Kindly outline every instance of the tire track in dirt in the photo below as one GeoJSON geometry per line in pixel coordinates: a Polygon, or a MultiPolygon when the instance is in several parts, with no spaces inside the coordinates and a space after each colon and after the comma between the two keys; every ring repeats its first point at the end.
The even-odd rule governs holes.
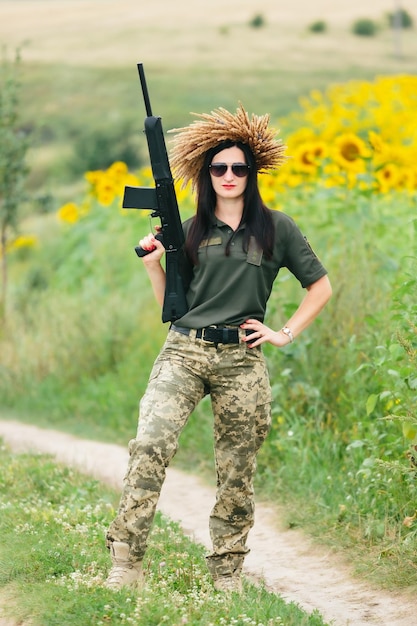
{"type": "MultiPolygon", "coordinates": [[[[245,560],[245,574],[256,580],[264,580],[268,589],[279,594],[288,601],[293,601],[308,612],[317,609],[326,621],[335,626],[408,626],[414,622],[417,611],[417,599],[401,592],[383,592],[353,578],[348,569],[337,556],[320,549],[299,531],[280,528],[279,512],[272,506],[257,502],[256,521],[249,537],[250,553],[245,560]]],[[[128,458],[127,449],[120,446],[81,439],[71,435],[13,421],[0,421],[0,436],[14,452],[34,452],[52,455],[59,462],[75,468],[103,482],[120,491],[128,458]]],[[[185,532],[196,541],[209,548],[208,516],[215,499],[214,490],[204,484],[196,477],[169,467],[159,503],[159,509],[172,519],[180,523],[185,532]]]]}

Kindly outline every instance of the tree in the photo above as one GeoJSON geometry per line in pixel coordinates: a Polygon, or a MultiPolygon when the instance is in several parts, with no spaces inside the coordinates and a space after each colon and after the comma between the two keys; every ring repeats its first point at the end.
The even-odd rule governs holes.
{"type": "Polygon", "coordinates": [[[8,272],[7,263],[8,242],[12,233],[17,231],[19,212],[24,196],[24,183],[28,171],[25,162],[25,158],[28,145],[27,136],[19,126],[19,95],[20,85],[17,78],[20,59],[18,51],[12,63],[4,57],[0,66],[0,249],[1,269],[0,320],[4,322],[6,314],[6,301],[8,272]]]}

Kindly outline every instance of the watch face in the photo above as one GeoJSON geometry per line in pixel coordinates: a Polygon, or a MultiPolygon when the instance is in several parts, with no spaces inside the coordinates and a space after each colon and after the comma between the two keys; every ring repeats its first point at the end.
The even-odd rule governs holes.
{"type": "Polygon", "coordinates": [[[283,327],[285,328],[282,328],[282,332],[288,336],[290,340],[290,342],[293,342],[294,338],[292,331],[287,327],[283,327]]]}

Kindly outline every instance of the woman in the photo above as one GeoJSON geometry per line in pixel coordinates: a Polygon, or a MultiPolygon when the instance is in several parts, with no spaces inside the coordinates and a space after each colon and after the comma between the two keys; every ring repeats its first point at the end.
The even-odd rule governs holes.
{"type": "MultiPolygon", "coordinates": [[[[283,213],[266,208],[260,196],[257,183],[257,172],[275,168],[283,163],[285,147],[268,125],[269,116],[250,118],[240,105],[235,116],[224,109],[216,110],[185,128],[178,130],[172,157],[173,170],[186,184],[190,180],[197,193],[197,215],[184,223],[186,254],[190,277],[187,295],[189,311],[171,326],[165,343],[154,365],[146,392],[141,401],[137,437],[129,443],[130,460],[118,514],[108,530],[107,541],[113,564],[106,585],[112,589],[139,585],[142,580],[142,560],[167,466],[176,452],[179,435],[193,409],[206,394],[210,394],[214,417],[214,436],[217,483],[216,501],[209,520],[212,550],[206,559],[217,591],[241,592],[241,570],[248,550],[246,541],[254,520],[253,480],[257,453],[269,430],[271,395],[267,370],[261,347],[266,342],[280,348],[293,341],[316,317],[330,298],[331,290],[326,271],[293,221],[283,213]],[[263,323],[266,305],[280,267],[287,267],[306,290],[306,295],[296,311],[281,329],[273,330],[263,323]]],[[[150,233],[139,244],[150,252],[143,260],[157,300],[162,307],[165,288],[165,274],[161,262],[164,252],[163,244],[150,233]]]]}

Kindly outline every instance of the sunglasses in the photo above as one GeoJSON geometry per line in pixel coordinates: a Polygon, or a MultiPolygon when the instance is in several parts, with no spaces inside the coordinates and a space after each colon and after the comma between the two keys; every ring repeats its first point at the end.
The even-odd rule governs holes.
{"type": "Polygon", "coordinates": [[[213,163],[209,165],[209,170],[212,175],[216,177],[220,177],[225,175],[230,166],[234,175],[240,178],[246,177],[248,175],[250,167],[249,165],[241,163],[234,163],[230,165],[223,163],[213,163]]]}

